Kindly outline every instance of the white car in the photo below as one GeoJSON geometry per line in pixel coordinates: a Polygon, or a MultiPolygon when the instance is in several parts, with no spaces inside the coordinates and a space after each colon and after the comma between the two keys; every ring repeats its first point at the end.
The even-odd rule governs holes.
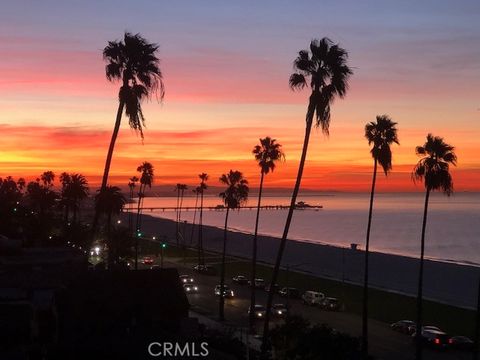
{"type": "Polygon", "coordinates": [[[312,306],[321,306],[323,303],[325,299],[325,295],[323,293],[314,291],[306,291],[302,296],[303,303],[312,306]]]}

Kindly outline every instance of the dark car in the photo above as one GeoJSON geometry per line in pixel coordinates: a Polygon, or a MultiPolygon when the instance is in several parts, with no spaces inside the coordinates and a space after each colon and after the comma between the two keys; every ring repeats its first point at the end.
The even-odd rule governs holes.
{"type": "Polygon", "coordinates": [[[233,282],[234,282],[240,285],[245,285],[249,283],[248,279],[244,276],[242,275],[238,275],[232,278],[233,282]]]}
{"type": "Polygon", "coordinates": [[[221,290],[221,285],[216,285],[215,289],[214,290],[214,294],[217,296],[221,296],[222,292],[223,294],[223,297],[228,298],[233,298],[234,296],[234,292],[226,285],[223,286],[223,292],[221,290]]]}
{"type": "Polygon", "coordinates": [[[182,285],[184,289],[187,294],[192,293],[197,293],[198,291],[198,286],[194,284],[186,283],[182,285]]]}
{"type": "Polygon", "coordinates": [[[180,275],[179,278],[183,284],[187,284],[187,283],[189,284],[194,283],[194,278],[188,275],[180,275]]]}
{"type": "MultiPolygon", "coordinates": [[[[425,345],[435,349],[441,350],[446,349],[449,345],[449,337],[445,332],[437,330],[429,329],[431,330],[426,330],[422,330],[420,339],[425,345]]],[[[412,334],[413,339],[416,337],[416,333],[412,334]]]]}
{"type": "Polygon", "coordinates": [[[274,304],[272,307],[271,314],[272,312],[272,316],[277,317],[284,317],[287,315],[288,311],[288,309],[285,304],[274,304]]]}
{"type": "Polygon", "coordinates": [[[300,298],[300,292],[297,288],[291,287],[284,287],[279,291],[279,295],[283,297],[286,297],[296,299],[300,298]]]}
{"type": "Polygon", "coordinates": [[[321,305],[321,308],[331,311],[337,311],[339,308],[339,302],[337,298],[330,297],[326,297],[323,301],[321,305]]]}
{"type": "MultiPolygon", "coordinates": [[[[264,318],[266,311],[265,307],[262,305],[258,305],[258,304],[254,306],[254,317],[255,319],[259,319],[264,318]]],[[[250,308],[248,311],[248,314],[250,314],[250,308]]]]}
{"type": "Polygon", "coordinates": [[[148,256],[147,256],[143,258],[143,264],[148,265],[154,264],[152,263],[154,262],[153,258],[152,258],[148,256]]]}
{"type": "Polygon", "coordinates": [[[470,338],[463,336],[452,336],[448,341],[449,346],[454,349],[462,350],[466,351],[470,351],[474,349],[474,343],[470,338]]]}
{"type": "Polygon", "coordinates": [[[409,333],[409,329],[411,326],[415,326],[415,322],[410,320],[401,320],[391,324],[390,326],[392,330],[397,331],[402,333],[407,334],[409,333]]]}
{"type": "Polygon", "coordinates": [[[217,272],[215,268],[209,265],[195,265],[193,269],[197,272],[201,274],[207,275],[211,275],[213,276],[217,274],[217,272]]]}
{"type": "Polygon", "coordinates": [[[268,292],[269,292],[271,288],[272,288],[275,293],[279,291],[280,290],[280,286],[277,284],[270,284],[266,286],[265,290],[268,292]]]}

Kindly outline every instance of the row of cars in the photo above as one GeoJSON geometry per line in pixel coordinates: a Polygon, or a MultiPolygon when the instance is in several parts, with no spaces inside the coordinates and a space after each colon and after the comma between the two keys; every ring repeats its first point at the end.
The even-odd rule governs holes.
{"type": "MultiPolygon", "coordinates": [[[[438,349],[446,349],[448,348],[460,350],[470,351],[474,349],[474,342],[466,336],[450,336],[445,332],[436,326],[428,325],[422,326],[421,337],[420,335],[421,340],[426,345],[438,349]]],[[[391,328],[396,331],[409,335],[415,338],[417,334],[417,331],[415,322],[410,320],[401,320],[391,324],[391,328]]]]}
{"type": "MultiPolygon", "coordinates": [[[[301,299],[305,305],[316,306],[326,310],[336,311],[339,310],[339,302],[337,298],[331,297],[326,297],[324,293],[308,290],[302,294],[297,288],[291,287],[284,287],[280,288],[276,283],[274,286],[274,290],[282,297],[294,299],[301,299]]],[[[238,275],[232,278],[233,282],[239,285],[251,285],[251,282],[244,275],[238,275]]],[[[270,291],[270,287],[266,287],[264,279],[260,278],[256,278],[254,281],[254,288],[270,291]]]]}

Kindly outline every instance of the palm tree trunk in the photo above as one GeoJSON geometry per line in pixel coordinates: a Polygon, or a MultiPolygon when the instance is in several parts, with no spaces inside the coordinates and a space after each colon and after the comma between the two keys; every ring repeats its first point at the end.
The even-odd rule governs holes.
{"type": "Polygon", "coordinates": [[[422,306],[423,298],[423,279],[425,236],[426,227],[428,210],[429,198],[431,189],[427,186],[425,200],[422,229],[421,244],[421,251],[419,273],[418,287],[417,300],[417,308],[416,331],[416,351],[415,360],[421,360],[423,356],[422,349],[422,345],[421,336],[423,308],[422,306]]]}
{"type": "Polygon", "coordinates": [[[373,208],[375,190],[377,170],[377,158],[375,158],[371,191],[368,221],[366,238],[365,255],[364,274],[363,297],[362,327],[362,355],[364,359],[368,359],[368,293],[369,271],[369,251],[370,237],[373,208]]]}
{"type": "Polygon", "coordinates": [[[177,249],[179,246],[179,206],[180,190],[181,189],[177,188],[177,192],[176,207],[176,243],[177,249]]]}
{"type": "Polygon", "coordinates": [[[224,296],[225,274],[225,260],[226,252],[227,234],[227,230],[229,211],[229,207],[227,207],[225,219],[224,229],[223,244],[222,258],[221,271],[220,288],[221,294],[220,292],[219,309],[219,317],[220,321],[224,321],[224,296]]]}
{"type": "Polygon", "coordinates": [[[193,219],[192,224],[191,233],[190,242],[190,246],[191,246],[193,242],[194,228],[196,217],[198,202],[198,194],[197,192],[196,197],[195,206],[193,219]]]}
{"type": "Polygon", "coordinates": [[[133,215],[132,211],[133,199],[133,188],[131,188],[130,191],[130,198],[129,207],[128,224],[129,231],[132,232],[133,222],[133,215]]]}
{"type": "Polygon", "coordinates": [[[202,190],[201,195],[200,211],[199,220],[199,225],[198,246],[198,254],[199,262],[200,266],[205,264],[204,258],[203,243],[203,192],[202,190]]]}
{"type": "MultiPolygon", "coordinates": [[[[270,284],[274,285],[277,281],[280,266],[293,214],[300,186],[307,153],[308,145],[313,121],[313,117],[315,109],[315,105],[313,100],[314,94],[311,94],[306,117],[306,127],[302,153],[297,176],[286,221],[275,264],[272,275],[272,278],[270,284]]],[[[269,348],[269,327],[270,315],[274,292],[274,286],[271,286],[268,293],[266,313],[264,325],[264,329],[262,341],[261,356],[265,357],[269,348]]]]}
{"type": "Polygon", "coordinates": [[[135,235],[135,270],[138,270],[138,249],[140,226],[140,216],[141,202],[143,195],[142,189],[142,185],[140,185],[139,194],[138,193],[139,199],[138,197],[137,214],[135,232],[134,237],[135,235]]]}
{"type": "MultiPolygon", "coordinates": [[[[100,191],[103,192],[107,185],[110,167],[114,149],[119,130],[123,111],[125,105],[124,101],[120,100],[119,105],[117,111],[116,119],[107,155],[100,191]]],[[[99,217],[99,213],[96,209],[94,212],[94,218],[92,222],[92,227],[91,232],[92,240],[94,238],[98,224],[99,217]]]]}
{"type": "Polygon", "coordinates": [[[258,199],[256,218],[254,234],[252,250],[252,259],[251,282],[250,310],[249,317],[249,326],[252,333],[254,330],[254,326],[255,318],[254,314],[255,300],[256,302],[255,295],[255,284],[256,272],[257,250],[257,246],[258,228],[260,211],[262,192],[263,189],[264,173],[262,169],[261,174],[258,199]]]}

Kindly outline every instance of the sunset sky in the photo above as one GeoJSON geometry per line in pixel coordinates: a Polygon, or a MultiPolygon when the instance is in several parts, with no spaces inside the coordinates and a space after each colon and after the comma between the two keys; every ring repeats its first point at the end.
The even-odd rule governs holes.
{"type": "Polygon", "coordinates": [[[141,161],[151,161],[156,169],[156,184],[197,183],[197,173],[208,172],[215,186],[219,176],[230,169],[242,170],[253,186],[257,185],[259,170],[250,152],[260,137],[271,136],[283,145],[287,159],[267,179],[267,186],[291,188],[295,178],[303,139],[308,91],[292,92],[287,86],[296,52],[309,46],[311,38],[329,37],[349,51],[349,63],[354,71],[347,97],[333,104],[330,138],[314,130],[302,187],[311,189],[361,191],[370,189],[372,160],[363,133],[365,124],[381,114],[389,114],[398,124],[401,146],[394,146],[394,168],[389,178],[379,177],[379,189],[385,191],[410,191],[423,189],[411,183],[410,173],[416,161],[415,146],[423,143],[428,132],[441,136],[456,147],[459,163],[452,171],[456,190],[480,190],[480,1],[468,1],[153,1],[137,1],[10,1],[1,5],[0,23],[0,177],[8,176],[33,178],[46,170],[80,172],[88,177],[92,185],[97,185],[102,171],[118,104],[117,95],[119,86],[106,81],[101,53],[108,40],[120,39],[125,31],[140,33],[150,41],[160,44],[159,54],[166,88],[165,100],[161,105],[154,99],[143,106],[147,124],[144,142],[130,129],[125,117],[118,140],[111,171],[111,183],[126,184],[141,161]]]}

